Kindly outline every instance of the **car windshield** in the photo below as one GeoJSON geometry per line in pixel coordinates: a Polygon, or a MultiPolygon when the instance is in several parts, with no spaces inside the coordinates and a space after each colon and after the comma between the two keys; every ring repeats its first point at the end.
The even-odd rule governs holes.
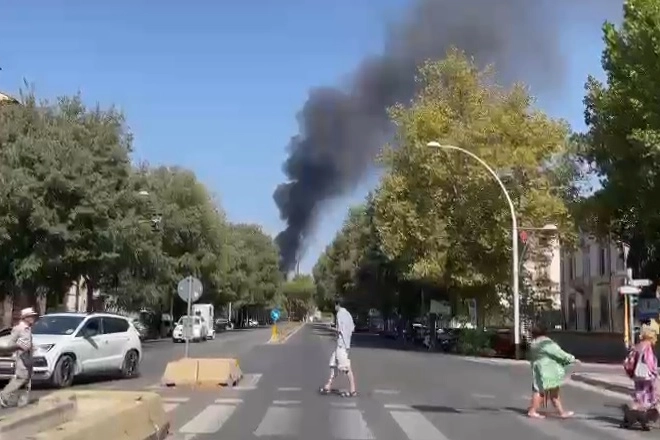
{"type": "Polygon", "coordinates": [[[46,315],[41,317],[32,327],[32,334],[51,335],[72,335],[84,319],[84,317],[74,316],[50,316],[46,315]]]}
{"type": "MultiPolygon", "coordinates": [[[[187,316],[183,316],[179,319],[178,324],[179,325],[183,326],[186,321],[187,321],[189,317],[187,316]]],[[[198,317],[194,317],[193,325],[200,325],[201,323],[200,318],[198,317]]]]}

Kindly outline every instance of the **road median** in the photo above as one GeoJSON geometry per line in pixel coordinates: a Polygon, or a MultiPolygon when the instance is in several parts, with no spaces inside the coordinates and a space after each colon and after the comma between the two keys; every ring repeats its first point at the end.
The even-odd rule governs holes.
{"type": "Polygon", "coordinates": [[[277,324],[277,333],[273,334],[268,342],[270,344],[280,344],[284,343],[295,333],[304,325],[304,322],[286,321],[277,324]]]}
{"type": "Polygon", "coordinates": [[[43,398],[34,406],[17,410],[2,419],[0,423],[0,439],[5,440],[123,440],[163,440],[168,435],[170,425],[159,394],[146,392],[86,390],[84,391],[60,391],[43,398]]]}

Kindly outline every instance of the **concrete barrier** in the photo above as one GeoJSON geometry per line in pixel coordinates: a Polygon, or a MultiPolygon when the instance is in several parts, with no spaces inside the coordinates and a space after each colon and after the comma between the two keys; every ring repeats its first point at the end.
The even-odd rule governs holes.
{"type": "Polygon", "coordinates": [[[9,409],[7,415],[1,414],[0,419],[0,440],[14,440],[32,436],[41,432],[51,429],[69,421],[73,420],[77,413],[77,400],[75,396],[68,395],[63,398],[53,398],[43,399],[34,404],[15,410],[9,409]]]}
{"type": "Polygon", "coordinates": [[[90,391],[62,391],[47,397],[47,399],[74,394],[78,403],[76,415],[73,419],[53,428],[41,432],[30,437],[28,440],[164,440],[169,434],[169,422],[160,395],[152,392],[108,391],[88,390],[90,391]]]}
{"type": "Polygon", "coordinates": [[[197,359],[187,358],[183,358],[176,361],[169,362],[167,365],[161,381],[162,385],[169,386],[193,386],[196,384],[198,375],[198,368],[199,364],[197,359]]]}
{"type": "Polygon", "coordinates": [[[161,380],[162,385],[170,387],[196,387],[203,388],[223,386],[234,386],[240,381],[243,375],[237,359],[231,358],[200,358],[196,359],[184,358],[179,360],[168,363],[165,371],[161,380]]]}

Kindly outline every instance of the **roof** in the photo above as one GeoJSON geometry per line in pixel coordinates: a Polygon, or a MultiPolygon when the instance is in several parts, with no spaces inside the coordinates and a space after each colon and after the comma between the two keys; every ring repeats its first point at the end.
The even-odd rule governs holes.
{"type": "Polygon", "coordinates": [[[126,319],[130,319],[121,315],[110,313],[99,313],[95,312],[91,313],[66,312],[58,312],[56,313],[48,313],[42,316],[63,316],[72,317],[85,318],[90,316],[103,317],[116,317],[126,319]]]}
{"type": "Polygon", "coordinates": [[[16,103],[20,102],[18,100],[10,95],[4,93],[0,91],[0,102],[5,101],[7,101],[16,103]]]}

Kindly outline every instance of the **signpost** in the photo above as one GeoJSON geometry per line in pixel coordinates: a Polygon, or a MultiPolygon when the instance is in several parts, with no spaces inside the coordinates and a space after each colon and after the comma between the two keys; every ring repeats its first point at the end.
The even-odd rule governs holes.
{"type": "Polygon", "coordinates": [[[192,314],[192,304],[200,299],[203,292],[203,286],[200,280],[192,276],[188,276],[179,282],[177,288],[177,292],[180,298],[187,303],[187,317],[183,322],[183,332],[185,340],[185,358],[189,357],[189,345],[193,335],[193,328],[194,320],[192,314]]]}
{"type": "Polygon", "coordinates": [[[280,318],[280,313],[279,309],[275,308],[270,311],[270,316],[273,321],[272,334],[271,339],[275,340],[278,336],[277,322],[280,318]]]}
{"type": "MultiPolygon", "coordinates": [[[[625,340],[629,347],[631,347],[635,344],[634,331],[635,326],[634,317],[634,311],[635,307],[638,303],[642,287],[647,287],[652,285],[652,281],[648,279],[633,279],[632,269],[628,268],[626,271],[625,285],[618,288],[619,295],[624,295],[624,312],[625,334],[625,340]]],[[[639,313],[640,317],[644,313],[639,313]]]]}

